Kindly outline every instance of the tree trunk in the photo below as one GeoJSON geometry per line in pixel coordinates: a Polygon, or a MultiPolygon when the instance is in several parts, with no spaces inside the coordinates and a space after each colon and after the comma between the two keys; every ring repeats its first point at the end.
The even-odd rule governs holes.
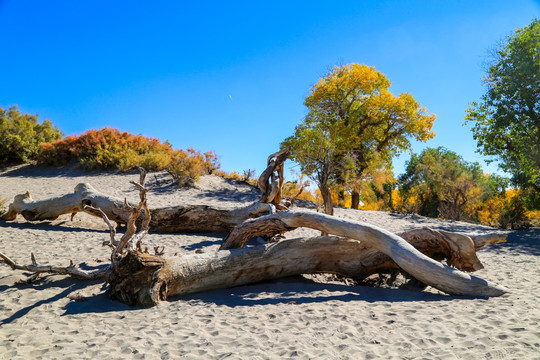
{"type": "Polygon", "coordinates": [[[150,211],[152,217],[150,224],[150,231],[155,232],[179,233],[188,232],[197,232],[205,233],[210,232],[225,233],[229,233],[234,227],[248,219],[255,218],[272,213],[275,209],[269,204],[257,202],[249,206],[230,210],[216,208],[204,205],[191,205],[152,209],[150,211]]]}
{"type": "Polygon", "coordinates": [[[444,292],[451,294],[456,294],[478,296],[482,295],[487,296],[497,294],[501,295],[502,288],[494,284],[488,283],[481,279],[475,278],[444,265],[422,254],[411,245],[400,237],[376,226],[356,221],[340,219],[325,215],[306,211],[294,212],[289,211],[270,215],[248,221],[236,227],[223,242],[221,249],[230,249],[240,247],[251,237],[263,235],[270,236],[288,231],[298,227],[307,227],[327,233],[362,241],[367,245],[376,249],[392,258],[398,266],[419,280],[444,292]]]}
{"type": "MultiPolygon", "coordinates": [[[[9,205],[8,212],[3,216],[3,220],[14,220],[19,213],[28,221],[53,220],[63,214],[73,214],[84,211],[84,206],[90,206],[101,209],[110,220],[124,224],[128,222],[131,212],[125,207],[124,200],[103,194],[94,189],[90,184],[82,183],[75,187],[74,193],[41,200],[33,200],[29,192],[15,196],[14,201],[9,205]]],[[[255,203],[249,206],[230,210],[210,207],[205,205],[194,205],[178,206],[150,209],[151,216],[150,231],[155,232],[214,232],[227,233],[233,228],[247,219],[257,217],[271,213],[273,209],[271,204],[255,203]]],[[[88,213],[96,215],[93,211],[88,213]]]]}
{"type": "Polygon", "coordinates": [[[346,193],[345,190],[339,190],[338,193],[338,206],[345,207],[345,197],[346,193]]]}
{"type": "Polygon", "coordinates": [[[357,209],[359,208],[360,196],[359,192],[355,190],[352,190],[351,197],[351,208],[353,209],[357,209]]]}
{"type": "Polygon", "coordinates": [[[282,186],[284,182],[284,163],[290,154],[290,148],[285,148],[269,156],[267,160],[267,167],[258,179],[257,184],[262,193],[262,197],[261,202],[266,203],[270,203],[279,207],[282,197],[282,186]]]}
{"type": "Polygon", "coordinates": [[[325,214],[329,215],[333,215],[333,205],[330,188],[325,184],[327,183],[320,183],[319,185],[319,189],[321,193],[322,199],[323,197],[324,206],[324,210],[325,214]]]}
{"type": "MultiPolygon", "coordinates": [[[[421,281],[449,294],[475,296],[498,296],[507,292],[506,288],[472,276],[440,263],[424,255],[400,237],[371,225],[309,212],[283,212],[247,222],[234,229],[227,241],[237,245],[236,239],[247,239],[255,235],[283,232],[298,226],[305,226],[351,238],[347,239],[326,236],[307,239],[294,239],[252,248],[236,249],[214,253],[193,254],[170,258],[166,258],[133,252],[128,253],[118,264],[118,270],[110,276],[111,297],[133,305],[149,306],[172,296],[246,284],[293,275],[312,273],[335,273],[360,280],[373,273],[399,267],[421,281]]],[[[438,258],[446,256],[449,262],[466,270],[474,270],[482,267],[474,254],[475,243],[466,236],[452,240],[448,233],[422,230],[409,234],[413,242],[422,242],[422,238],[428,236],[422,249],[438,258]]]]}

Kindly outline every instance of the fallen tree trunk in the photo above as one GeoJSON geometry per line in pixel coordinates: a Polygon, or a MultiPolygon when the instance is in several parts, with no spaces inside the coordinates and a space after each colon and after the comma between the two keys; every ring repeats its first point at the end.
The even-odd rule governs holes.
{"type": "MultiPolygon", "coordinates": [[[[130,252],[118,262],[118,270],[109,277],[111,288],[111,297],[133,305],[150,306],[172,296],[246,284],[293,275],[312,273],[334,273],[358,279],[362,279],[382,269],[400,268],[424,283],[449,294],[475,296],[499,296],[507,292],[506,288],[467,274],[443,264],[421,253],[399,236],[368,224],[334,218],[326,215],[304,212],[300,213],[284,212],[249,221],[235,228],[227,240],[234,244],[236,239],[280,233],[299,226],[305,226],[346,237],[350,239],[326,236],[308,239],[293,239],[263,246],[167,258],[134,252],[130,252]]],[[[465,270],[476,270],[482,267],[475,254],[475,243],[467,236],[453,236],[448,233],[425,230],[420,230],[407,233],[412,242],[421,242],[423,237],[428,237],[423,250],[438,258],[447,258],[449,262],[465,270]]]]}
{"type": "MultiPolygon", "coordinates": [[[[112,266],[91,272],[83,272],[72,264],[67,267],[37,265],[33,257],[31,265],[19,265],[0,252],[0,256],[14,270],[30,271],[37,275],[44,273],[66,274],[79,279],[92,279],[106,276],[111,286],[111,298],[133,305],[151,306],[172,296],[253,283],[293,275],[315,273],[331,273],[352,278],[361,281],[374,274],[391,273],[401,268],[389,256],[360,241],[341,238],[333,236],[293,239],[257,247],[169,258],[133,251],[129,252],[117,262],[114,271],[112,266]]],[[[480,247],[505,241],[504,236],[494,235],[474,237],[424,228],[404,232],[399,235],[425,255],[440,261],[445,260],[460,270],[474,271],[484,268],[474,252],[480,247]]],[[[119,244],[112,239],[111,244],[119,244]]]]}
{"type": "MultiPolygon", "coordinates": [[[[81,183],[76,186],[73,193],[41,200],[33,200],[29,192],[15,196],[14,200],[9,206],[7,213],[3,215],[4,220],[14,220],[19,213],[28,221],[53,220],[64,214],[74,214],[85,211],[93,215],[98,216],[93,212],[86,211],[84,206],[89,206],[100,209],[106,214],[109,219],[122,224],[127,224],[131,215],[127,208],[124,200],[101,193],[96,190],[88,183],[81,183]]],[[[157,232],[212,232],[227,233],[237,225],[250,218],[254,218],[271,213],[273,209],[271,205],[257,202],[249,206],[235,209],[223,209],[202,205],[184,205],[150,209],[151,216],[150,231],[157,232]]]]}
{"type": "MultiPolygon", "coordinates": [[[[301,274],[320,273],[332,273],[356,279],[363,279],[375,273],[386,272],[400,268],[390,258],[359,241],[331,236],[286,240],[261,246],[209,253],[185,255],[169,258],[133,252],[127,254],[118,264],[119,271],[112,274],[109,278],[112,298],[133,305],[152,306],[169,297],[215,289],[230,287],[301,274]]],[[[447,281],[439,275],[425,274],[421,280],[441,290],[454,294],[477,296],[498,296],[507,292],[505,288],[471,276],[450,268],[430,259],[436,267],[444,268],[443,277],[451,277],[447,281]],[[450,287],[448,282],[460,284],[450,287]]]]}
{"type": "Polygon", "coordinates": [[[254,236],[272,236],[299,227],[307,227],[327,233],[358,240],[371,247],[389,256],[402,269],[420,281],[449,294],[479,296],[494,296],[501,295],[508,290],[497,285],[469,275],[438,262],[422,254],[402,238],[385,230],[369,224],[348,220],[341,219],[318,213],[304,211],[302,212],[282,212],[247,221],[235,228],[223,242],[221,249],[229,249],[241,247],[250,238],[254,236]]]}
{"type": "Polygon", "coordinates": [[[3,219],[8,221],[14,220],[19,213],[28,221],[53,220],[64,214],[73,214],[84,211],[83,206],[87,205],[103,210],[109,219],[118,223],[127,223],[131,213],[124,208],[124,200],[103,194],[97,191],[89,183],[80,183],[75,188],[73,193],[61,196],[38,200],[34,200],[28,191],[24,194],[16,195],[13,201],[8,207],[8,211],[4,214],[3,219]]]}

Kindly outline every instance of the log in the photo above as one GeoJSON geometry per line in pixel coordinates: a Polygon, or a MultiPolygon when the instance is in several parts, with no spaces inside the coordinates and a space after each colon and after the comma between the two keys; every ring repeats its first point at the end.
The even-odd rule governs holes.
{"type": "Polygon", "coordinates": [[[151,215],[150,230],[154,232],[180,233],[191,232],[198,232],[207,233],[211,232],[222,233],[229,233],[234,227],[248,219],[255,218],[265,215],[270,214],[275,211],[274,207],[270,204],[265,204],[260,202],[256,202],[248,206],[234,209],[223,209],[202,205],[191,205],[160,208],[150,210],[151,215]]]}
{"type": "MultiPolygon", "coordinates": [[[[122,224],[127,224],[131,215],[129,208],[137,205],[129,204],[124,200],[98,192],[89,183],[80,183],[75,188],[73,193],[41,200],[33,200],[29,192],[17,195],[2,218],[7,221],[14,220],[19,213],[28,221],[53,220],[64,214],[74,214],[84,211],[92,215],[101,216],[94,212],[85,210],[86,206],[101,209],[109,219],[122,224]]],[[[150,209],[151,216],[150,231],[157,232],[212,232],[227,233],[237,225],[250,218],[254,218],[271,213],[273,209],[272,205],[257,202],[246,207],[231,209],[216,208],[204,205],[183,205],[150,209]]]]}
{"type": "Polygon", "coordinates": [[[119,223],[127,223],[131,213],[124,208],[124,200],[103,194],[97,191],[89,183],[80,183],[75,188],[73,193],[61,196],[38,200],[34,200],[28,191],[24,194],[16,195],[13,201],[8,207],[8,211],[4,214],[3,219],[8,221],[14,220],[19,213],[28,221],[54,220],[64,214],[73,214],[84,211],[83,206],[90,206],[100,209],[105,212],[109,219],[119,223]]]}
{"type": "MultiPolygon", "coordinates": [[[[111,298],[133,305],[152,306],[170,297],[216,289],[236,286],[301,274],[324,273],[332,273],[356,279],[363,279],[375,273],[385,272],[400,268],[387,256],[381,260],[381,254],[359,241],[332,236],[321,236],[313,238],[290,239],[255,247],[220,251],[213,253],[191,254],[168,258],[133,252],[128,253],[119,263],[120,272],[114,273],[108,278],[111,288],[111,298]]],[[[507,292],[505,288],[471,276],[469,282],[479,282],[470,287],[468,291],[458,293],[476,296],[497,296],[507,292]]],[[[454,269],[448,271],[454,274],[459,272],[454,269]]]]}
{"type": "Polygon", "coordinates": [[[402,238],[388,231],[370,224],[349,220],[339,219],[328,215],[305,211],[297,212],[287,211],[261,217],[257,219],[247,221],[236,227],[222,243],[221,249],[231,249],[241,247],[250,237],[263,235],[270,236],[285,232],[298,227],[307,227],[327,233],[361,241],[365,244],[389,256],[402,269],[420,281],[446,293],[456,295],[483,296],[498,296],[507,292],[506,288],[469,275],[441,263],[424,255],[402,238]]]}
{"type": "MultiPolygon", "coordinates": [[[[131,251],[119,261],[118,268],[109,278],[111,297],[133,305],[151,306],[169,297],[214,289],[236,286],[294,275],[314,273],[334,273],[357,279],[362,279],[382,269],[401,268],[422,282],[449,294],[486,297],[501,295],[509,291],[504,287],[464,273],[441,263],[422,254],[402,238],[372,225],[336,218],[321,214],[305,212],[282,212],[246,222],[235,228],[224,244],[235,243],[235,239],[283,232],[299,226],[306,226],[326,232],[348,237],[348,239],[325,236],[307,239],[293,239],[251,248],[232,249],[209,253],[185,255],[179,257],[165,258],[131,251]]],[[[482,267],[474,252],[475,244],[469,236],[456,236],[454,240],[448,233],[422,229],[406,235],[415,243],[428,233],[429,239],[423,249],[438,258],[447,258],[449,262],[466,270],[475,270],[482,267]],[[441,250],[440,243],[446,243],[441,250]]]]}

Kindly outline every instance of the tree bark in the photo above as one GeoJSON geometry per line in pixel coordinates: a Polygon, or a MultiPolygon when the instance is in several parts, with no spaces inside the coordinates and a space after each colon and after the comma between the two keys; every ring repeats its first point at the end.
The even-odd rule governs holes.
{"type": "MultiPolygon", "coordinates": [[[[251,248],[236,249],[214,253],[193,254],[170,258],[132,252],[119,261],[119,271],[110,276],[111,297],[132,305],[152,306],[169,297],[247,284],[294,275],[314,273],[333,273],[360,280],[373,274],[389,272],[400,267],[389,256],[359,241],[331,236],[293,239],[251,248]]],[[[390,248],[389,252],[401,263],[410,263],[421,271],[428,271],[420,280],[451,294],[477,296],[500,296],[508,290],[499,286],[450,268],[428,258],[420,260],[421,264],[415,263],[419,259],[409,250],[398,249],[403,246],[392,241],[382,247],[390,248]],[[431,268],[426,268],[426,261],[431,268]],[[429,273],[434,269],[436,273],[429,273]]],[[[462,260],[464,254],[472,248],[474,254],[474,244],[469,237],[469,247],[463,245],[445,244],[448,240],[441,233],[423,229],[407,233],[416,245],[420,244],[426,252],[438,258],[448,256],[455,265],[472,271],[482,267],[476,257],[472,260],[465,255],[466,260],[462,260]],[[422,245],[422,236],[427,236],[427,245],[422,245]]],[[[374,229],[365,230],[362,233],[369,238],[389,238],[387,234],[374,229]]]]}
{"type": "Polygon", "coordinates": [[[359,207],[360,199],[360,195],[358,191],[354,190],[352,190],[351,197],[351,209],[358,209],[359,207]]]}
{"type": "Polygon", "coordinates": [[[330,188],[325,184],[327,183],[321,184],[323,183],[319,184],[319,189],[321,193],[322,199],[323,197],[324,206],[324,210],[325,214],[329,215],[333,215],[334,211],[333,210],[333,205],[330,188]]]}
{"type": "Polygon", "coordinates": [[[392,258],[399,267],[419,280],[442,291],[450,294],[478,296],[491,296],[503,294],[507,290],[499,286],[468,275],[440,263],[424,255],[400,237],[385,230],[369,224],[348,220],[340,219],[317,213],[303,211],[301,212],[283,212],[266,216],[253,220],[247,221],[234,229],[222,244],[221,249],[229,249],[241,247],[250,237],[263,235],[270,236],[288,231],[298,227],[307,227],[322,231],[323,233],[332,234],[362,241],[367,245],[376,249],[392,258]]]}
{"type": "Polygon", "coordinates": [[[338,193],[338,206],[345,207],[345,197],[346,193],[345,190],[339,190],[338,193]]]}
{"type": "MultiPolygon", "coordinates": [[[[118,223],[127,224],[131,215],[122,199],[106,195],[95,190],[90,184],[82,183],[75,187],[74,193],[41,200],[33,200],[29,192],[15,196],[14,200],[9,206],[7,213],[3,215],[3,220],[14,220],[19,213],[28,221],[53,220],[64,214],[74,214],[78,212],[86,211],[83,207],[88,206],[101,209],[109,219],[118,223]]],[[[273,209],[271,204],[255,203],[249,206],[235,209],[223,209],[202,205],[194,205],[178,206],[150,209],[151,216],[150,231],[155,232],[214,232],[227,233],[233,228],[247,219],[257,217],[271,213],[273,209]]],[[[101,216],[92,212],[87,212],[93,215],[101,216]]]]}
{"type": "Polygon", "coordinates": [[[279,207],[282,197],[282,186],[284,182],[284,163],[290,154],[290,148],[285,148],[269,156],[267,160],[267,167],[263,172],[259,178],[257,184],[262,193],[261,203],[269,203],[279,207]]]}

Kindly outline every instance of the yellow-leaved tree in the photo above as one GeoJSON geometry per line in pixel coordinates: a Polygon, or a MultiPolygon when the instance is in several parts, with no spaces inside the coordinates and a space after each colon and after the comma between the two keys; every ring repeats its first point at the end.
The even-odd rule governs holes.
{"type": "Polygon", "coordinates": [[[393,95],[389,90],[390,82],[382,73],[367,65],[349,64],[336,67],[314,85],[304,102],[309,112],[295,130],[295,134],[284,140],[281,147],[291,147],[291,158],[301,166],[301,171],[313,179],[318,186],[324,201],[326,214],[333,214],[331,186],[338,185],[352,193],[352,208],[358,208],[360,188],[357,181],[374,162],[384,163],[387,169],[391,169],[391,157],[410,147],[410,139],[425,141],[435,136],[431,129],[436,116],[429,113],[408,93],[393,95]]]}

